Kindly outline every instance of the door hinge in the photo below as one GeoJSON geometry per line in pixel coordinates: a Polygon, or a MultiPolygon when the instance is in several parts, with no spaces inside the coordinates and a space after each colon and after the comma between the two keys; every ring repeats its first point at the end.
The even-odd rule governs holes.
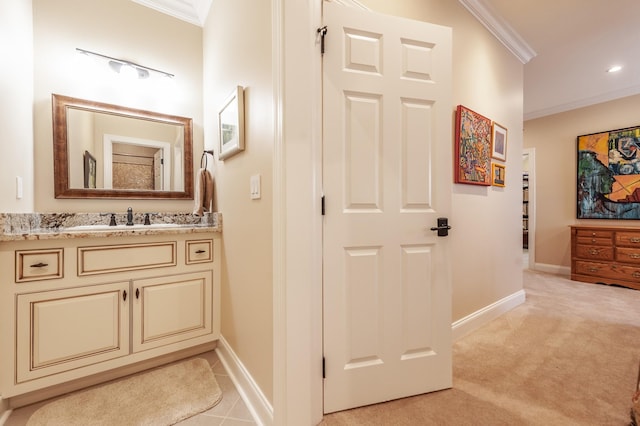
{"type": "Polygon", "coordinates": [[[321,198],[321,215],[325,216],[325,197],[324,194],[321,198]]]}
{"type": "Polygon", "coordinates": [[[325,379],[326,377],[325,361],[325,357],[323,357],[322,360],[322,378],[325,379]]]}
{"type": "Polygon", "coordinates": [[[327,26],[324,26],[317,29],[317,32],[320,36],[321,50],[321,54],[324,54],[325,52],[325,37],[328,31],[327,26]]]}

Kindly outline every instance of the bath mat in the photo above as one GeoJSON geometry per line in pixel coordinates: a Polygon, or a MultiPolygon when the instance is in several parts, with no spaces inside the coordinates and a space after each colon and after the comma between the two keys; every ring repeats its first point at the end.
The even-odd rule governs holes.
{"type": "Polygon", "coordinates": [[[85,390],[75,392],[45,405],[33,413],[28,422],[27,426],[50,425],[78,426],[147,425],[172,425],[180,421],[209,409],[218,403],[222,397],[222,392],[207,361],[201,358],[196,358],[134,375],[85,390]]]}

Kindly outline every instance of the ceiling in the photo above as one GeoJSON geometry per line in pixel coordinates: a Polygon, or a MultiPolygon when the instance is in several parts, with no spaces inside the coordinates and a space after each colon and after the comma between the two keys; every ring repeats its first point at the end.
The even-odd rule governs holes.
{"type": "MultiPolygon", "coordinates": [[[[640,93],[640,23],[640,0],[458,0],[485,26],[524,64],[524,120],[531,119],[640,93]],[[605,72],[611,65],[622,65],[622,70],[616,73],[605,72]]],[[[139,3],[198,25],[203,24],[213,0],[132,0],[139,3]]]]}

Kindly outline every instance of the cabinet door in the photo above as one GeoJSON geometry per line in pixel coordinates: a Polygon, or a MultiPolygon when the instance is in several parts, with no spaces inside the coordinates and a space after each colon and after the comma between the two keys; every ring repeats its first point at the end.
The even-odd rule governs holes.
{"type": "Polygon", "coordinates": [[[135,352],[192,339],[201,336],[212,335],[212,280],[211,271],[192,273],[148,279],[134,280],[133,285],[133,351],[135,352]]]}
{"type": "Polygon", "coordinates": [[[109,284],[17,295],[17,306],[16,317],[17,331],[16,342],[17,348],[16,375],[18,383],[97,363],[129,354],[129,315],[128,300],[129,282],[118,282],[109,284]]]}

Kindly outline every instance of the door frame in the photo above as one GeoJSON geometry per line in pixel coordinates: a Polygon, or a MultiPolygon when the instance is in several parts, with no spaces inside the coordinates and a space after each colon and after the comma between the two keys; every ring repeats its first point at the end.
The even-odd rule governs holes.
{"type": "Polygon", "coordinates": [[[523,148],[523,154],[528,156],[528,160],[529,168],[528,166],[529,191],[528,195],[529,199],[528,212],[528,235],[528,269],[535,270],[535,251],[536,207],[535,194],[536,196],[535,173],[535,148],[523,148]]]}
{"type": "MultiPolygon", "coordinates": [[[[322,342],[322,217],[320,213],[322,190],[322,64],[319,38],[314,30],[322,25],[322,0],[308,0],[298,1],[272,0],[272,66],[274,139],[273,144],[273,414],[273,425],[314,425],[319,423],[323,416],[322,342]]],[[[355,0],[329,0],[348,6],[370,10],[355,0]]]]}

